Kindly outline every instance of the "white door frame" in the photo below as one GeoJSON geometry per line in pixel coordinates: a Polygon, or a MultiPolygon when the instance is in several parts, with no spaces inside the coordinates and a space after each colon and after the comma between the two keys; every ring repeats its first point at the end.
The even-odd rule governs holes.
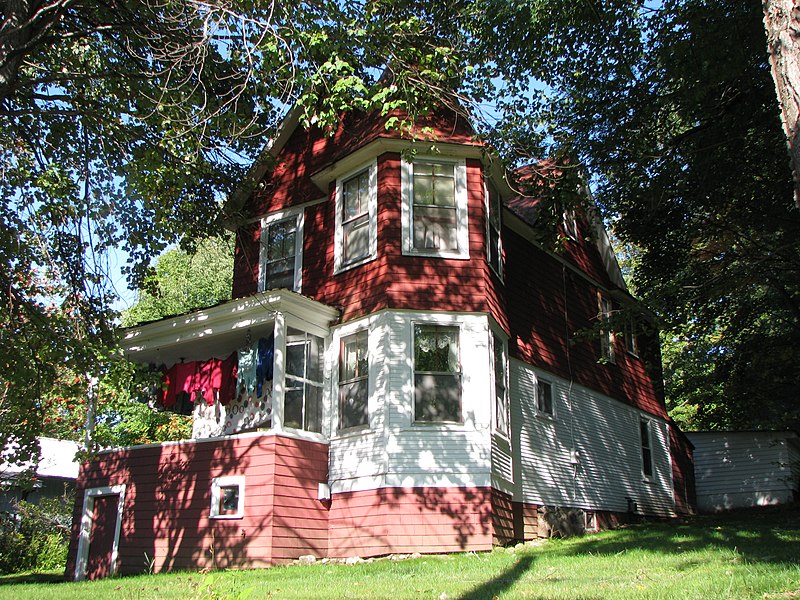
{"type": "Polygon", "coordinates": [[[118,505],[110,563],[110,575],[116,574],[120,534],[126,488],[126,483],[110,486],[85,489],[82,512],[74,580],[79,581],[85,579],[86,575],[91,532],[94,518],[94,509],[95,499],[99,497],[118,496],[118,505]]]}

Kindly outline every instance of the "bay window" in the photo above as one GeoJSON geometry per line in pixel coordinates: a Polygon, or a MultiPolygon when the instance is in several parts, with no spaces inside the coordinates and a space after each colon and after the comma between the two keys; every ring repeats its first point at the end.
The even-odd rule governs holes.
{"type": "Polygon", "coordinates": [[[368,425],[369,421],[368,401],[369,391],[368,331],[364,330],[352,335],[342,338],[340,350],[339,393],[339,429],[345,429],[368,425]]]}
{"type": "Polygon", "coordinates": [[[414,421],[419,422],[462,422],[462,378],[459,354],[459,328],[454,326],[444,326],[424,324],[415,324],[414,329],[414,421]]]}

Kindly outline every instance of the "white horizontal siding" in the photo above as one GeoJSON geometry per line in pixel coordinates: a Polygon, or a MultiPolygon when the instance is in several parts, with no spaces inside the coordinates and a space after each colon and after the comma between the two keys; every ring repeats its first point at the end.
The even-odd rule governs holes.
{"type": "Polygon", "coordinates": [[[711,511],[741,507],[789,502],[793,499],[793,490],[798,489],[798,483],[792,472],[793,464],[792,456],[798,452],[795,446],[797,438],[795,434],[786,432],[687,432],[687,436],[695,447],[694,454],[698,508],[703,511],[711,511]]]}
{"type": "Polygon", "coordinates": [[[634,408],[583,387],[575,385],[513,359],[510,364],[513,439],[518,482],[515,486],[515,499],[538,504],[571,506],[594,510],[628,511],[628,497],[637,505],[639,512],[650,514],[672,514],[674,506],[667,424],[634,408]],[[643,479],[639,423],[643,415],[650,420],[654,474],[649,482],[643,479]],[[552,418],[538,414],[535,405],[535,385],[538,374],[553,385],[554,414],[552,418]]]}
{"type": "Polygon", "coordinates": [[[487,317],[480,315],[459,315],[436,313],[386,312],[386,326],[389,333],[387,359],[389,366],[386,412],[387,485],[422,486],[445,485],[488,485],[490,481],[491,461],[490,436],[490,366],[487,317]],[[459,345],[462,379],[462,404],[463,424],[413,424],[414,393],[413,376],[413,324],[426,322],[447,325],[456,325],[460,327],[459,345]]]}
{"type": "MultiPolygon", "coordinates": [[[[482,315],[384,311],[366,319],[341,326],[333,333],[331,347],[331,397],[336,403],[338,383],[338,356],[340,339],[364,327],[369,326],[370,376],[370,427],[361,431],[345,432],[333,436],[330,445],[330,480],[333,491],[360,490],[383,486],[485,486],[491,484],[492,454],[490,438],[491,418],[491,364],[488,342],[488,319],[482,315]],[[463,424],[414,424],[413,419],[413,326],[421,321],[460,327],[460,355],[462,374],[462,400],[463,424]]],[[[510,459],[505,459],[509,466],[502,467],[504,476],[510,469],[510,459]]],[[[336,411],[334,407],[331,428],[336,426],[336,411]]]]}

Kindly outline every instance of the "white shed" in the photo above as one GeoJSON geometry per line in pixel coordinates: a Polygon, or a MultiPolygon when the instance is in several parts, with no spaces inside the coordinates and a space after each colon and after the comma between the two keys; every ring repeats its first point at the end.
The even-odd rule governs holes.
{"type": "Polygon", "coordinates": [[[788,503],[800,499],[800,437],[794,431],[750,431],[728,432],[704,431],[685,433],[694,446],[694,463],[698,509],[703,512],[713,512],[736,508],[788,503]]]}

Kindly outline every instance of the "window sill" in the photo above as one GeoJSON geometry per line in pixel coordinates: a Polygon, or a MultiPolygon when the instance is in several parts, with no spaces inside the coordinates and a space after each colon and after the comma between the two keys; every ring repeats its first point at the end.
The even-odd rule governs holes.
{"type": "Polygon", "coordinates": [[[353,427],[337,431],[336,435],[332,439],[332,441],[358,437],[365,436],[363,435],[367,434],[375,433],[368,424],[363,426],[353,427]]]}
{"type": "Polygon", "coordinates": [[[377,258],[377,255],[371,255],[362,259],[345,264],[340,266],[334,270],[334,275],[338,275],[373,261],[377,258]]]}
{"type": "Polygon", "coordinates": [[[557,420],[555,416],[555,415],[542,412],[537,410],[535,416],[538,419],[548,422],[554,422],[557,420]]]}
{"type": "Polygon", "coordinates": [[[408,256],[449,259],[462,260],[469,260],[469,253],[445,251],[439,251],[432,249],[428,250],[414,249],[403,249],[403,255],[408,256]]]}
{"type": "Polygon", "coordinates": [[[236,514],[232,515],[210,515],[209,518],[213,520],[239,520],[243,519],[244,515],[242,514],[236,514]]]}

